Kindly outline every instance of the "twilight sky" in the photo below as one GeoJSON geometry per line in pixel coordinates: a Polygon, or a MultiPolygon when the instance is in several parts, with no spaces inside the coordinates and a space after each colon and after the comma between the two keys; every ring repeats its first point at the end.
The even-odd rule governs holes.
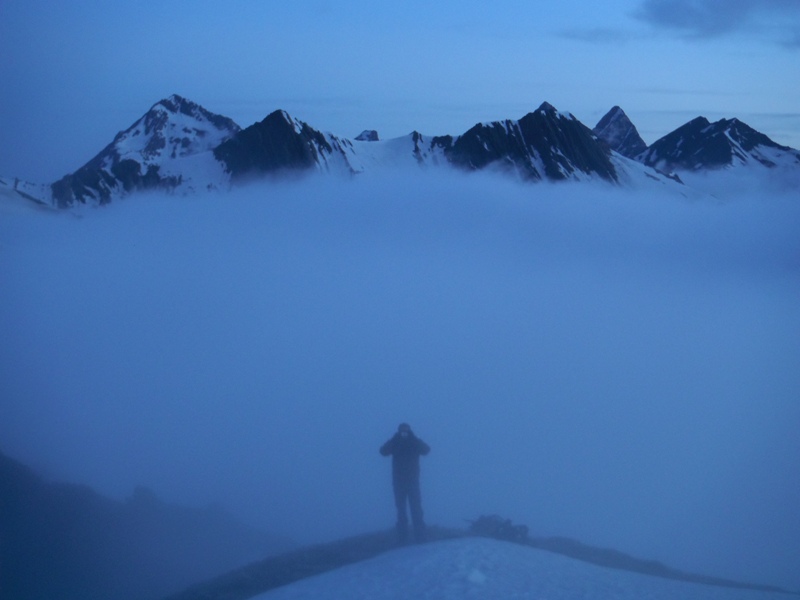
{"type": "Polygon", "coordinates": [[[546,100],[592,126],[615,103],[625,108],[648,144],[701,113],[711,120],[736,116],[783,144],[800,147],[800,3],[795,0],[629,0],[540,2],[501,0],[491,3],[411,0],[396,4],[355,1],[299,0],[289,3],[236,0],[224,3],[201,0],[192,2],[7,0],[0,5],[0,174],[47,183],[77,169],[163,97],[177,92],[247,127],[279,107],[317,128],[351,138],[366,128],[376,128],[384,139],[417,130],[427,134],[460,134],[477,122],[520,117],[546,100]]]}

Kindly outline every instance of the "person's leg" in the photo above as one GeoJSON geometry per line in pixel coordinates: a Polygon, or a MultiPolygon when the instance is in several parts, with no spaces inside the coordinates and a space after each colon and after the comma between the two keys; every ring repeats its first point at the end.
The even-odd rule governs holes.
{"type": "Polygon", "coordinates": [[[394,492],[397,515],[396,527],[398,542],[402,544],[406,543],[408,538],[408,519],[406,510],[406,506],[408,494],[404,486],[397,482],[394,483],[394,492]]]}
{"type": "Polygon", "coordinates": [[[421,494],[419,481],[414,481],[409,487],[408,494],[408,498],[414,531],[415,541],[419,543],[425,541],[425,526],[421,501],[421,494]]]}

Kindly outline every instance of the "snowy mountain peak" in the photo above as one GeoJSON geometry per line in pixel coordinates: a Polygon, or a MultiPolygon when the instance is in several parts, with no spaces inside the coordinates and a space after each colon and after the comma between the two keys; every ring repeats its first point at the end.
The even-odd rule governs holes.
{"type": "Polygon", "coordinates": [[[800,166],[800,151],[778,144],[738,119],[722,119],[713,123],[701,116],[690,121],[657,141],[638,157],[644,164],[664,170],[693,171],[752,165],[759,165],[769,168],[781,165],[793,167],[800,166]]]}
{"type": "Polygon", "coordinates": [[[169,98],[159,101],[142,117],[125,131],[119,133],[112,144],[121,156],[133,154],[147,162],[151,162],[160,157],[176,158],[210,150],[239,131],[240,127],[229,118],[214,114],[195,103],[173,93],[169,98]]]}
{"type": "Polygon", "coordinates": [[[177,94],[173,94],[167,98],[161,100],[153,105],[150,110],[152,111],[161,108],[169,112],[176,113],[180,112],[189,116],[196,115],[199,111],[207,112],[199,105],[177,94]]]}
{"type": "Polygon", "coordinates": [[[619,106],[614,106],[609,112],[604,115],[594,128],[593,133],[613,150],[624,156],[631,158],[636,157],[646,150],[647,146],[626,114],[619,106]]]}
{"type": "Polygon", "coordinates": [[[210,112],[201,106],[178,95],[173,95],[155,104],[129,128],[117,134],[109,145],[76,172],[66,176],[52,185],[53,198],[58,206],[68,206],[77,203],[93,202],[101,204],[109,202],[114,196],[141,189],[174,189],[182,184],[189,185],[196,172],[214,170],[200,158],[189,163],[186,159],[201,157],[238,132],[241,128],[230,119],[210,112]]]}

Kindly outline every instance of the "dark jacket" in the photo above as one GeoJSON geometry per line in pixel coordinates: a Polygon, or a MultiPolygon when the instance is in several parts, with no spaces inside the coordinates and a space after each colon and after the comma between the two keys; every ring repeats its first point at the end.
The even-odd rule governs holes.
{"type": "Polygon", "coordinates": [[[393,477],[396,479],[408,480],[418,478],[420,469],[419,464],[419,456],[426,455],[430,452],[430,447],[423,441],[410,432],[404,437],[399,431],[380,448],[380,453],[384,456],[392,456],[393,477]]]}

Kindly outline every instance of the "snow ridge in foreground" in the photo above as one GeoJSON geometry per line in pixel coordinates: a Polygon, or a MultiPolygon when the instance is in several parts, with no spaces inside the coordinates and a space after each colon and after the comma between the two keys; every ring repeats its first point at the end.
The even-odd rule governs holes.
{"type": "Polygon", "coordinates": [[[774,593],[726,588],[677,581],[600,567],[548,552],[486,538],[466,538],[398,549],[371,559],[303,580],[256,596],[255,600],[300,599],[368,599],[372,600],[417,599],[510,598],[560,600],[595,598],[622,600],[752,600],[783,597],[774,593]]]}

